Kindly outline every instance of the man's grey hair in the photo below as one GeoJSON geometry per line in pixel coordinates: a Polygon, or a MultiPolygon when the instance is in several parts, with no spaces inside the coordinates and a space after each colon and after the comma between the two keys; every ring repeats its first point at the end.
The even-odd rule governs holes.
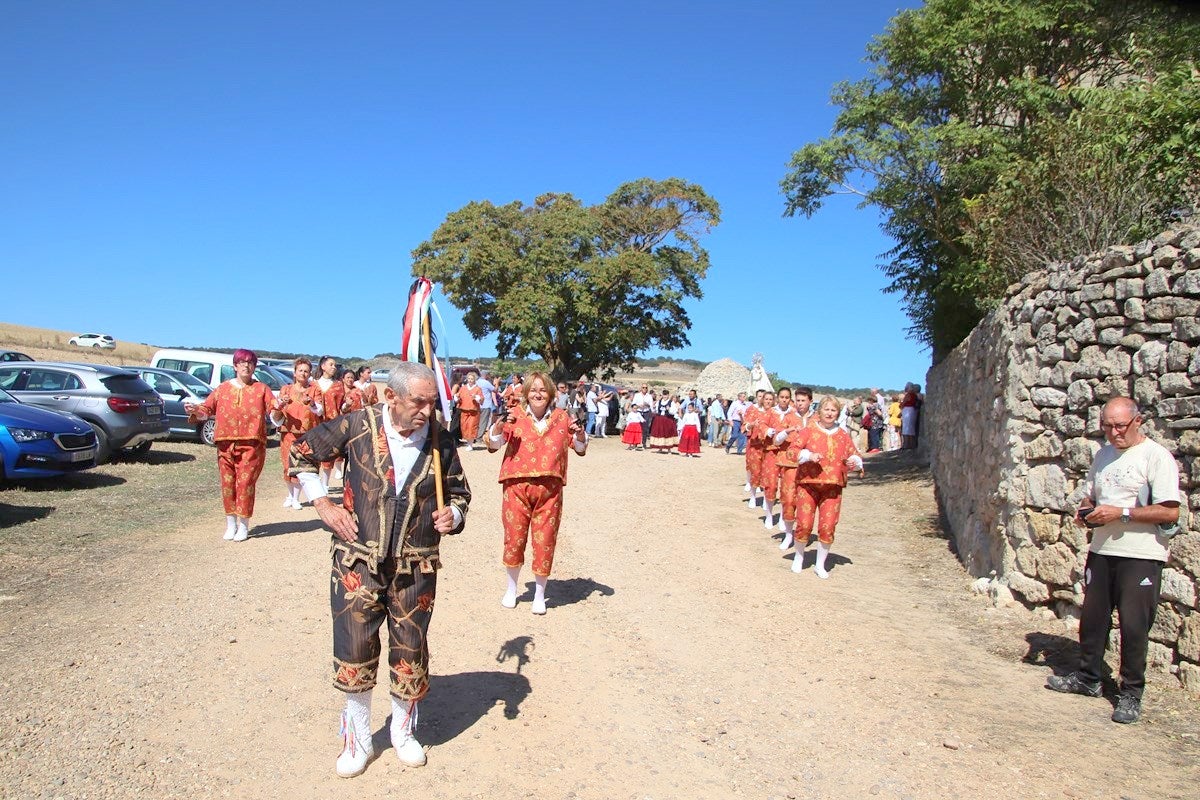
{"type": "Polygon", "coordinates": [[[387,385],[400,398],[409,396],[411,384],[416,381],[428,381],[436,384],[436,379],[433,370],[426,366],[417,362],[402,361],[395,364],[391,370],[387,385]]]}

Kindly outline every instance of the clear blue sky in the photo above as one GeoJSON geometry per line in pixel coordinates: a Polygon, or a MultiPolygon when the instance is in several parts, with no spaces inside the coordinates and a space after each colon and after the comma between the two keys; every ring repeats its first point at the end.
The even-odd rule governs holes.
{"type": "MultiPolygon", "coordinates": [[[[671,355],[704,360],[764,353],[767,368],[795,381],[848,386],[923,382],[930,355],[904,336],[908,320],[875,264],[891,244],[879,231],[877,213],[836,197],[812,220],[784,218],[779,184],[793,150],[828,133],[836,111],[827,100],[834,82],[864,75],[864,47],[903,3],[893,0],[853,2],[562,2],[415,4],[392,2],[82,2],[39,1],[6,4],[0,38],[0,159],[0,246],[6,321],[163,345],[234,346],[363,357],[398,349],[412,251],[452,211],[473,200],[530,202],[543,191],[569,192],[592,204],[629,179],[677,176],[702,185],[722,206],[723,223],[704,241],[712,260],[701,300],[690,303],[691,346],[671,355]]],[[[457,356],[494,356],[494,340],[472,341],[444,298],[450,352],[457,356]]]]}

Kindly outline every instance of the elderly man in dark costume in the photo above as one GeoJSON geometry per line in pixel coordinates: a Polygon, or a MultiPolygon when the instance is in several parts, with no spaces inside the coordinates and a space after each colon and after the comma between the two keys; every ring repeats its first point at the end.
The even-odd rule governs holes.
{"type": "Polygon", "coordinates": [[[347,694],[342,720],[343,749],[336,766],[338,776],[352,777],[364,771],[373,754],[370,717],[370,694],[376,682],[380,652],[379,629],[386,619],[389,636],[390,693],[392,701],[391,740],[402,765],[422,766],[427,757],[413,734],[417,702],[428,692],[428,648],[426,638],[435,597],[441,535],[462,531],[471,494],[453,440],[433,417],[439,399],[433,371],[422,365],[403,361],[392,370],[381,404],[344,415],[308,431],[292,448],[290,473],[300,480],[323,522],[333,531],[331,587],[334,686],[347,694]],[[320,464],[343,456],[347,463],[342,507],[326,498],[318,475],[320,464]],[[445,504],[439,508],[436,487],[438,453],[445,504]]]}

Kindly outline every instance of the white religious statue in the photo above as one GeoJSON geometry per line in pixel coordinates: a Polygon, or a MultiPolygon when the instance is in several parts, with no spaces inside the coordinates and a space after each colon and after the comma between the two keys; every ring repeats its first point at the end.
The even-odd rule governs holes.
{"type": "Polygon", "coordinates": [[[750,372],[750,381],[747,393],[752,399],[758,390],[773,391],[773,386],[763,365],[763,357],[761,353],[754,353],[752,357],[752,366],[750,372]]]}

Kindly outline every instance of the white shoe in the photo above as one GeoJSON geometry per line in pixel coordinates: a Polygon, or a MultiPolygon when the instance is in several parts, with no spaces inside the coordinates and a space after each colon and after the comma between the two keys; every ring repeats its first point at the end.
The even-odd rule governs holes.
{"type": "Polygon", "coordinates": [[[828,572],[824,569],[818,566],[814,566],[814,573],[821,579],[828,579],[830,576],[828,572]]]}
{"type": "Polygon", "coordinates": [[[779,547],[780,551],[785,551],[791,547],[793,543],[793,536],[785,532],[785,535],[779,547]]]}
{"type": "Polygon", "coordinates": [[[745,483],[743,490],[745,492],[749,492],[751,491],[751,487],[749,483],[745,483]]]}
{"type": "Polygon", "coordinates": [[[227,541],[233,540],[235,538],[236,530],[236,525],[227,528],[222,538],[227,541]]]}
{"type": "Polygon", "coordinates": [[[427,762],[427,758],[424,750],[421,744],[410,733],[401,744],[392,743],[398,758],[402,765],[409,767],[419,767],[424,766],[427,762]]]}
{"type": "Polygon", "coordinates": [[[506,592],[502,597],[501,602],[502,607],[511,609],[516,607],[516,594],[506,592]]]}
{"type": "Polygon", "coordinates": [[[285,509],[293,507],[293,500],[290,494],[285,497],[282,506],[285,509]]]}
{"type": "Polygon", "coordinates": [[[546,607],[545,600],[536,598],[532,601],[531,608],[532,613],[536,615],[546,615],[546,607]]]}
{"type": "Polygon", "coordinates": [[[248,539],[248,526],[238,524],[236,531],[232,537],[232,541],[242,542],[248,539]]]}
{"type": "Polygon", "coordinates": [[[373,746],[369,730],[362,732],[356,730],[347,713],[343,711],[342,722],[343,750],[336,761],[336,772],[339,777],[349,778],[361,774],[365,769],[373,753],[373,746]]]}
{"type": "Polygon", "coordinates": [[[303,506],[301,501],[300,501],[299,497],[292,497],[291,500],[291,507],[296,510],[301,510],[303,506]]]}
{"type": "Polygon", "coordinates": [[[747,502],[747,508],[753,509],[757,507],[756,498],[752,496],[747,502]]]}
{"type": "Polygon", "coordinates": [[[794,573],[801,573],[803,569],[804,550],[798,547],[797,547],[791,567],[791,571],[794,573]]]}
{"type": "Polygon", "coordinates": [[[774,520],[774,515],[767,515],[764,519],[764,528],[770,530],[774,529],[775,525],[774,520]]]}

